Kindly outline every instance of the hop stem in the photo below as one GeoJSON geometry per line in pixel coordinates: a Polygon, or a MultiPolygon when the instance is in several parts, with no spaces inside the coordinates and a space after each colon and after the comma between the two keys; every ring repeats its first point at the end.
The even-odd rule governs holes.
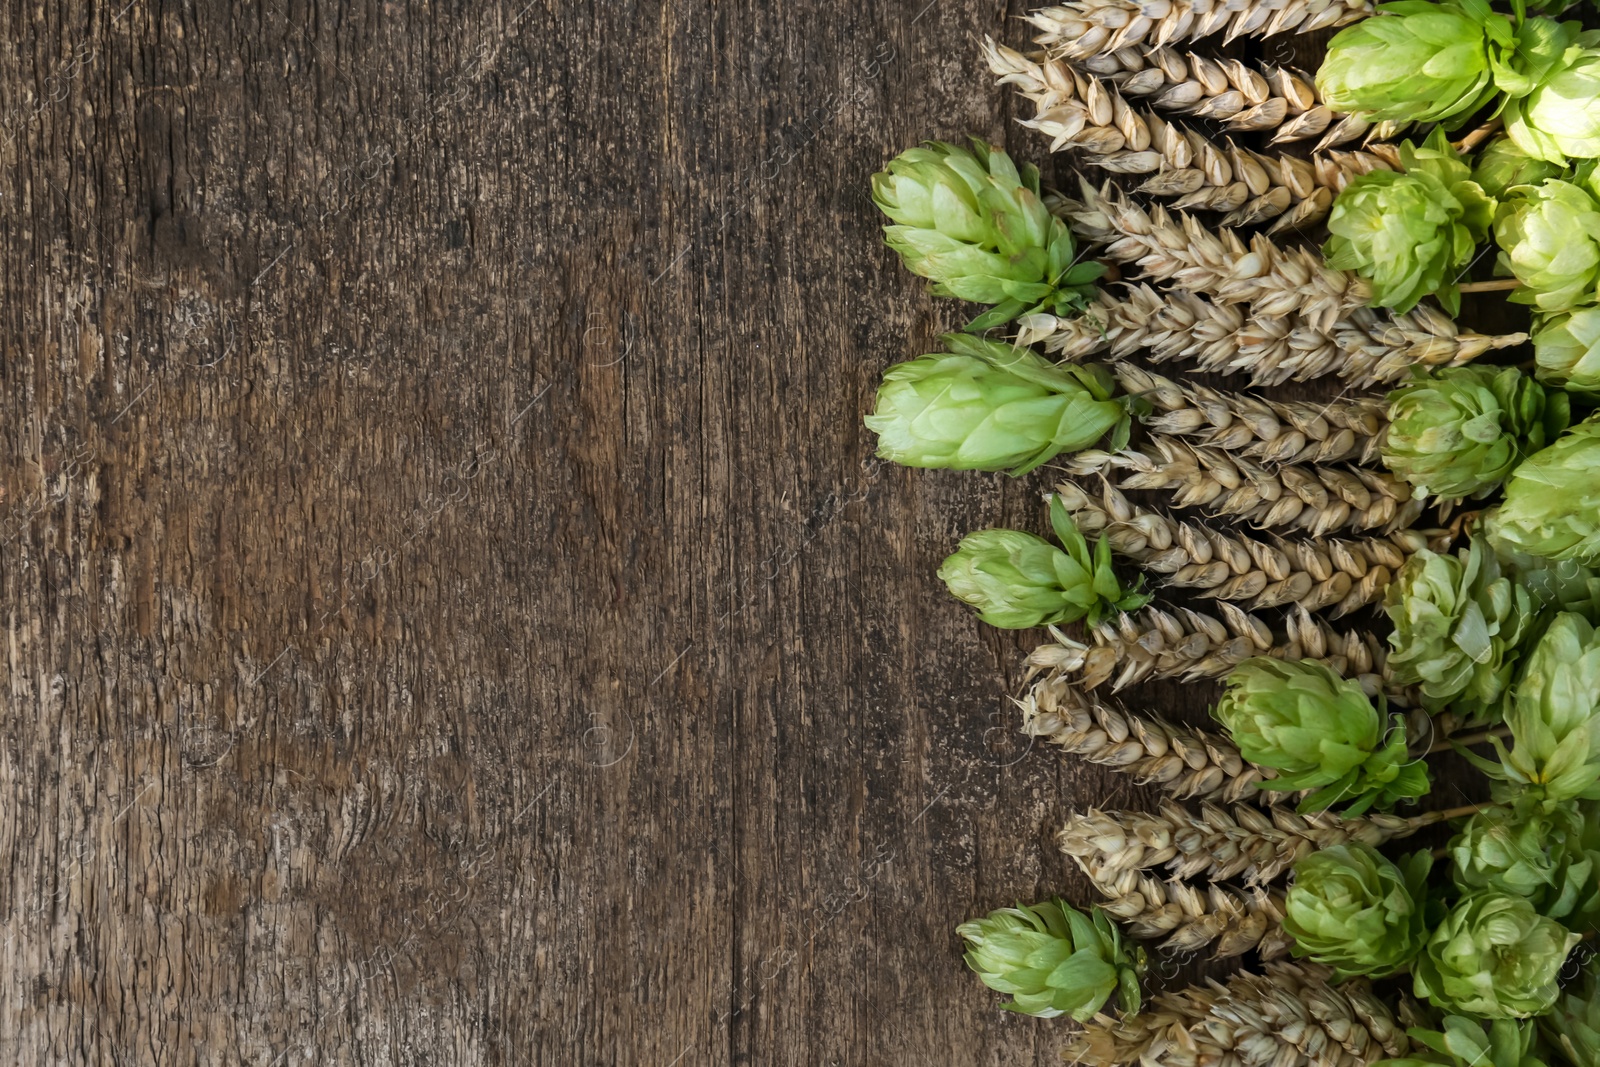
{"type": "Polygon", "coordinates": [[[1499,279],[1462,283],[1457,286],[1458,291],[1462,293],[1493,292],[1508,291],[1517,288],[1520,283],[1516,278],[1499,279]]]}

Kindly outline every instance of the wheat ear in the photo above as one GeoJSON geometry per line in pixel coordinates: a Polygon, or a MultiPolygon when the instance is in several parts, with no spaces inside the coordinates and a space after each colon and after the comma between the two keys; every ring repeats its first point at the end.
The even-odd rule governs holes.
{"type": "Polygon", "coordinates": [[[1227,42],[1241,36],[1270,36],[1286,32],[1307,33],[1356,21],[1373,13],[1371,0],[1069,0],[1063,4],[1032,11],[1027,20],[1040,32],[1035,41],[1062,56],[1079,59],[1140,45],[1159,46],[1177,44],[1221,33],[1227,42]]]}
{"type": "Polygon", "coordinates": [[[1151,940],[1162,938],[1161,947],[1172,952],[1193,953],[1215,944],[1215,957],[1226,958],[1254,950],[1265,960],[1287,954],[1294,941],[1282,928],[1283,894],[1258,887],[1241,891],[1213,883],[1202,889],[1180,881],[1164,881],[1137,870],[1126,870],[1104,880],[1090,875],[1091,884],[1106,898],[1101,907],[1137,938],[1151,940]]]}

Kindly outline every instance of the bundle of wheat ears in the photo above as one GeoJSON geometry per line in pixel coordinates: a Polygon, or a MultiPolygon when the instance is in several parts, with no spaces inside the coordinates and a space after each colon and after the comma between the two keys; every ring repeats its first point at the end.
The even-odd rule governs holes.
{"type": "Polygon", "coordinates": [[[1057,840],[1100,897],[1083,910],[1054,898],[962,924],[969,966],[1017,1012],[1075,1018],[1063,1055],[1090,1064],[1344,1067],[1387,1060],[1469,1067],[1593,1067],[1600,1062],[1600,969],[1570,954],[1600,917],[1600,415],[1600,295],[1600,37],[1547,9],[1495,12],[1479,0],[1409,0],[1384,7],[1338,0],[1072,0],[1030,13],[1033,49],[983,43],[987,68],[1029,103],[1018,145],[1052,157],[1053,186],[994,144],[930,142],[900,154],[872,182],[889,247],[939,295],[987,307],[939,351],[889,368],[868,419],[883,457],[911,467],[1039,473],[1051,534],[992,528],[965,537],[937,574],[988,625],[1049,633],[1028,658],[1021,728],[1047,746],[1165,793],[1152,811],[1074,807],[1057,840]],[[1235,40],[1336,30],[1316,73],[1224,54],[1235,40]],[[1211,724],[1191,726],[1153,708],[1139,687],[1162,678],[1216,685],[1211,724]],[[1150,955],[1227,959],[1231,975],[1184,989],[1151,989],[1150,955]],[[1438,760],[1483,772],[1452,805],[1431,791],[1438,760]],[[1517,328],[1472,330],[1457,318],[1517,328]]]}

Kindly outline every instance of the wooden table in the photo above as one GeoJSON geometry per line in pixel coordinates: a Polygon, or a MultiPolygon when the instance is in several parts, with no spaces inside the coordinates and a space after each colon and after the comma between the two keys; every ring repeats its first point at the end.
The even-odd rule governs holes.
{"type": "MultiPolygon", "coordinates": [[[[885,365],[930,350],[966,309],[930,298],[880,243],[868,175],[922,137],[982,134],[1044,158],[977,57],[982,34],[1025,41],[1021,3],[566,4],[12,1],[0,5],[0,264],[4,720],[0,728],[0,1062],[34,1065],[341,1064],[1055,1064],[1063,1026],[1009,1015],[963,968],[953,926],[989,908],[1054,894],[1090,899],[1050,842],[1071,805],[1138,800],[1139,790],[1025,744],[1010,706],[1032,638],[985,629],[948,598],[932,572],[962,534],[991,524],[1043,529],[1039,478],[910,472],[879,464],[861,421],[885,365]]],[[[1201,711],[1210,691],[1164,687],[1151,700],[1170,712],[1201,711]]]]}

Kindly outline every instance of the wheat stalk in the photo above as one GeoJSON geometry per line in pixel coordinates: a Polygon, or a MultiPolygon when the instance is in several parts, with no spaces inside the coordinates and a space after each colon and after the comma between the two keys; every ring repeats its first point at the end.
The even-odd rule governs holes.
{"type": "Polygon", "coordinates": [[[1388,423],[1386,399],[1379,397],[1337,397],[1325,403],[1274,401],[1188,383],[1179,383],[1131,363],[1118,363],[1112,368],[1125,392],[1141,397],[1157,410],[1143,422],[1152,432],[1192,437],[1200,444],[1273,465],[1322,464],[1341,461],[1370,464],[1378,460],[1388,423]]]}
{"type": "Polygon", "coordinates": [[[1258,887],[1241,891],[1213,883],[1203,890],[1180,881],[1164,881],[1137,870],[1125,870],[1103,879],[1090,875],[1090,881],[1106,900],[1101,906],[1106,913],[1125,924],[1132,936],[1143,939],[1164,938],[1160,947],[1175,952],[1194,952],[1215,943],[1215,957],[1224,958],[1255,950],[1263,960],[1280,957],[1289,951],[1294,941],[1282,928],[1283,894],[1258,887]]]}
{"type": "Polygon", "coordinates": [[[1075,483],[1062,482],[1056,493],[1086,536],[1105,535],[1113,550],[1161,577],[1165,585],[1194,590],[1196,595],[1222,600],[1247,601],[1250,611],[1295,604],[1311,612],[1331,607],[1334,618],[1377,601],[1397,569],[1416,548],[1442,543],[1440,533],[1401,529],[1381,537],[1316,542],[1275,537],[1263,540],[1176,520],[1159,513],[1136,508],[1118,490],[1106,485],[1097,497],[1075,483]]]}
{"type": "Polygon", "coordinates": [[[1137,1063],[1160,1067],[1361,1067],[1380,1058],[1403,1056],[1411,1047],[1402,1020],[1373,993],[1367,980],[1358,978],[1332,985],[1332,970],[1317,964],[1280,961],[1266,964],[1264,974],[1234,973],[1225,984],[1213,980],[1178,992],[1159,994],[1141,1013],[1116,1019],[1102,1013],[1071,1039],[1064,1055],[1070,1062],[1103,1066],[1137,1063]]]}
{"type": "MultiPolygon", "coordinates": [[[[1347,308],[1324,327],[1291,310],[1280,310],[1288,300],[1277,298],[1247,309],[1239,304],[1214,302],[1185,291],[1160,292],[1148,285],[1129,285],[1121,299],[1103,290],[1083,316],[1067,319],[1039,313],[1020,320],[1019,343],[1042,343],[1047,350],[1073,361],[1104,353],[1116,361],[1138,354],[1155,363],[1187,361],[1198,371],[1245,374],[1253,385],[1273,385],[1337,374],[1356,387],[1401,380],[1413,366],[1451,366],[1466,363],[1485,352],[1526,342],[1526,333],[1492,336],[1460,332],[1444,313],[1419,305],[1407,314],[1382,313],[1366,307],[1347,308]]],[[[1144,254],[1132,242],[1123,244],[1118,253],[1135,259],[1144,254]]],[[[1169,252],[1158,253],[1164,269],[1173,269],[1169,252]]],[[[1172,238],[1172,231],[1164,229],[1155,243],[1172,238]]],[[[1245,262],[1245,269],[1258,269],[1260,258],[1245,262]]],[[[1240,248],[1232,259],[1243,260],[1247,253],[1240,248]]],[[[1291,276],[1306,264],[1297,262],[1291,276]]]]}
{"type": "Polygon", "coordinates": [[[1245,762],[1232,742],[1219,733],[1175,725],[1153,718],[1136,715],[1071,685],[1064,677],[1050,676],[1036,681],[1018,703],[1023,713],[1023,734],[1046,741],[1091,762],[1132,775],[1139,784],[1156,784],[1177,798],[1215,799],[1230,802],[1262,795],[1255,785],[1270,775],[1245,762]]]}
{"type": "Polygon", "coordinates": [[[1171,611],[1155,608],[1115,616],[1090,629],[1093,646],[1074,641],[1052,626],[1053,641],[1037,646],[1027,658],[1030,676],[1046,672],[1067,677],[1076,686],[1089,690],[1111,681],[1113,692],[1150,679],[1221,679],[1242,661],[1258,656],[1322,662],[1341,676],[1357,681],[1370,696],[1386,691],[1392,702],[1407,706],[1414,702],[1410,694],[1387,683],[1386,649],[1381,640],[1368,631],[1339,631],[1326,621],[1297,607],[1286,616],[1284,633],[1277,633],[1269,623],[1223,600],[1216,604],[1219,618],[1182,607],[1171,611]]]}
{"type": "Polygon", "coordinates": [[[1269,36],[1285,32],[1307,33],[1356,21],[1373,13],[1371,0],[1070,0],[1064,4],[1035,10],[1026,17],[1040,33],[1034,40],[1055,54],[1076,60],[1140,45],[1168,46],[1221,33],[1228,42],[1240,36],[1269,36]]]}
{"type": "Polygon", "coordinates": [[[1216,515],[1239,518],[1260,528],[1285,527],[1320,537],[1338,528],[1392,530],[1412,526],[1424,510],[1425,501],[1413,497],[1408,482],[1387,473],[1357,468],[1345,469],[1315,465],[1263,465],[1219,448],[1193,445],[1174,437],[1154,433],[1148,443],[1148,452],[1131,449],[1116,453],[1089,449],[1068,457],[1062,464],[1073,475],[1124,473],[1119,485],[1121,489],[1166,491],[1174,495],[1174,507],[1201,507],[1216,515]]]}
{"type": "Polygon", "coordinates": [[[1244,226],[1275,219],[1273,231],[1315,223],[1327,214],[1338,191],[1354,176],[1376,169],[1394,169],[1398,161],[1369,152],[1332,152],[1310,161],[1288,156],[1266,156],[1232,144],[1220,148],[1195,129],[1169,123],[1153,113],[1133,108],[1114,87],[1062,61],[1038,62],[986,38],[985,55],[999,82],[1014,84],[1036,105],[1036,115],[1022,124],[1052,138],[1052,152],[1071,147],[1084,152],[1086,161],[1117,174],[1151,175],[1134,191],[1156,196],[1177,197],[1174,208],[1225,212],[1223,226],[1244,226]]]}
{"type": "Polygon", "coordinates": [[[1056,838],[1060,847],[1096,882],[1111,882],[1132,870],[1149,870],[1166,864],[1173,879],[1200,876],[1216,881],[1240,878],[1247,887],[1260,886],[1272,882],[1313,851],[1354,841],[1375,847],[1454,817],[1455,812],[1439,811],[1408,818],[1382,813],[1347,819],[1328,811],[1305,815],[1277,806],[1264,809],[1247,805],[1222,806],[1207,801],[1196,814],[1169,800],[1156,812],[1091,810],[1071,816],[1056,838]]]}

